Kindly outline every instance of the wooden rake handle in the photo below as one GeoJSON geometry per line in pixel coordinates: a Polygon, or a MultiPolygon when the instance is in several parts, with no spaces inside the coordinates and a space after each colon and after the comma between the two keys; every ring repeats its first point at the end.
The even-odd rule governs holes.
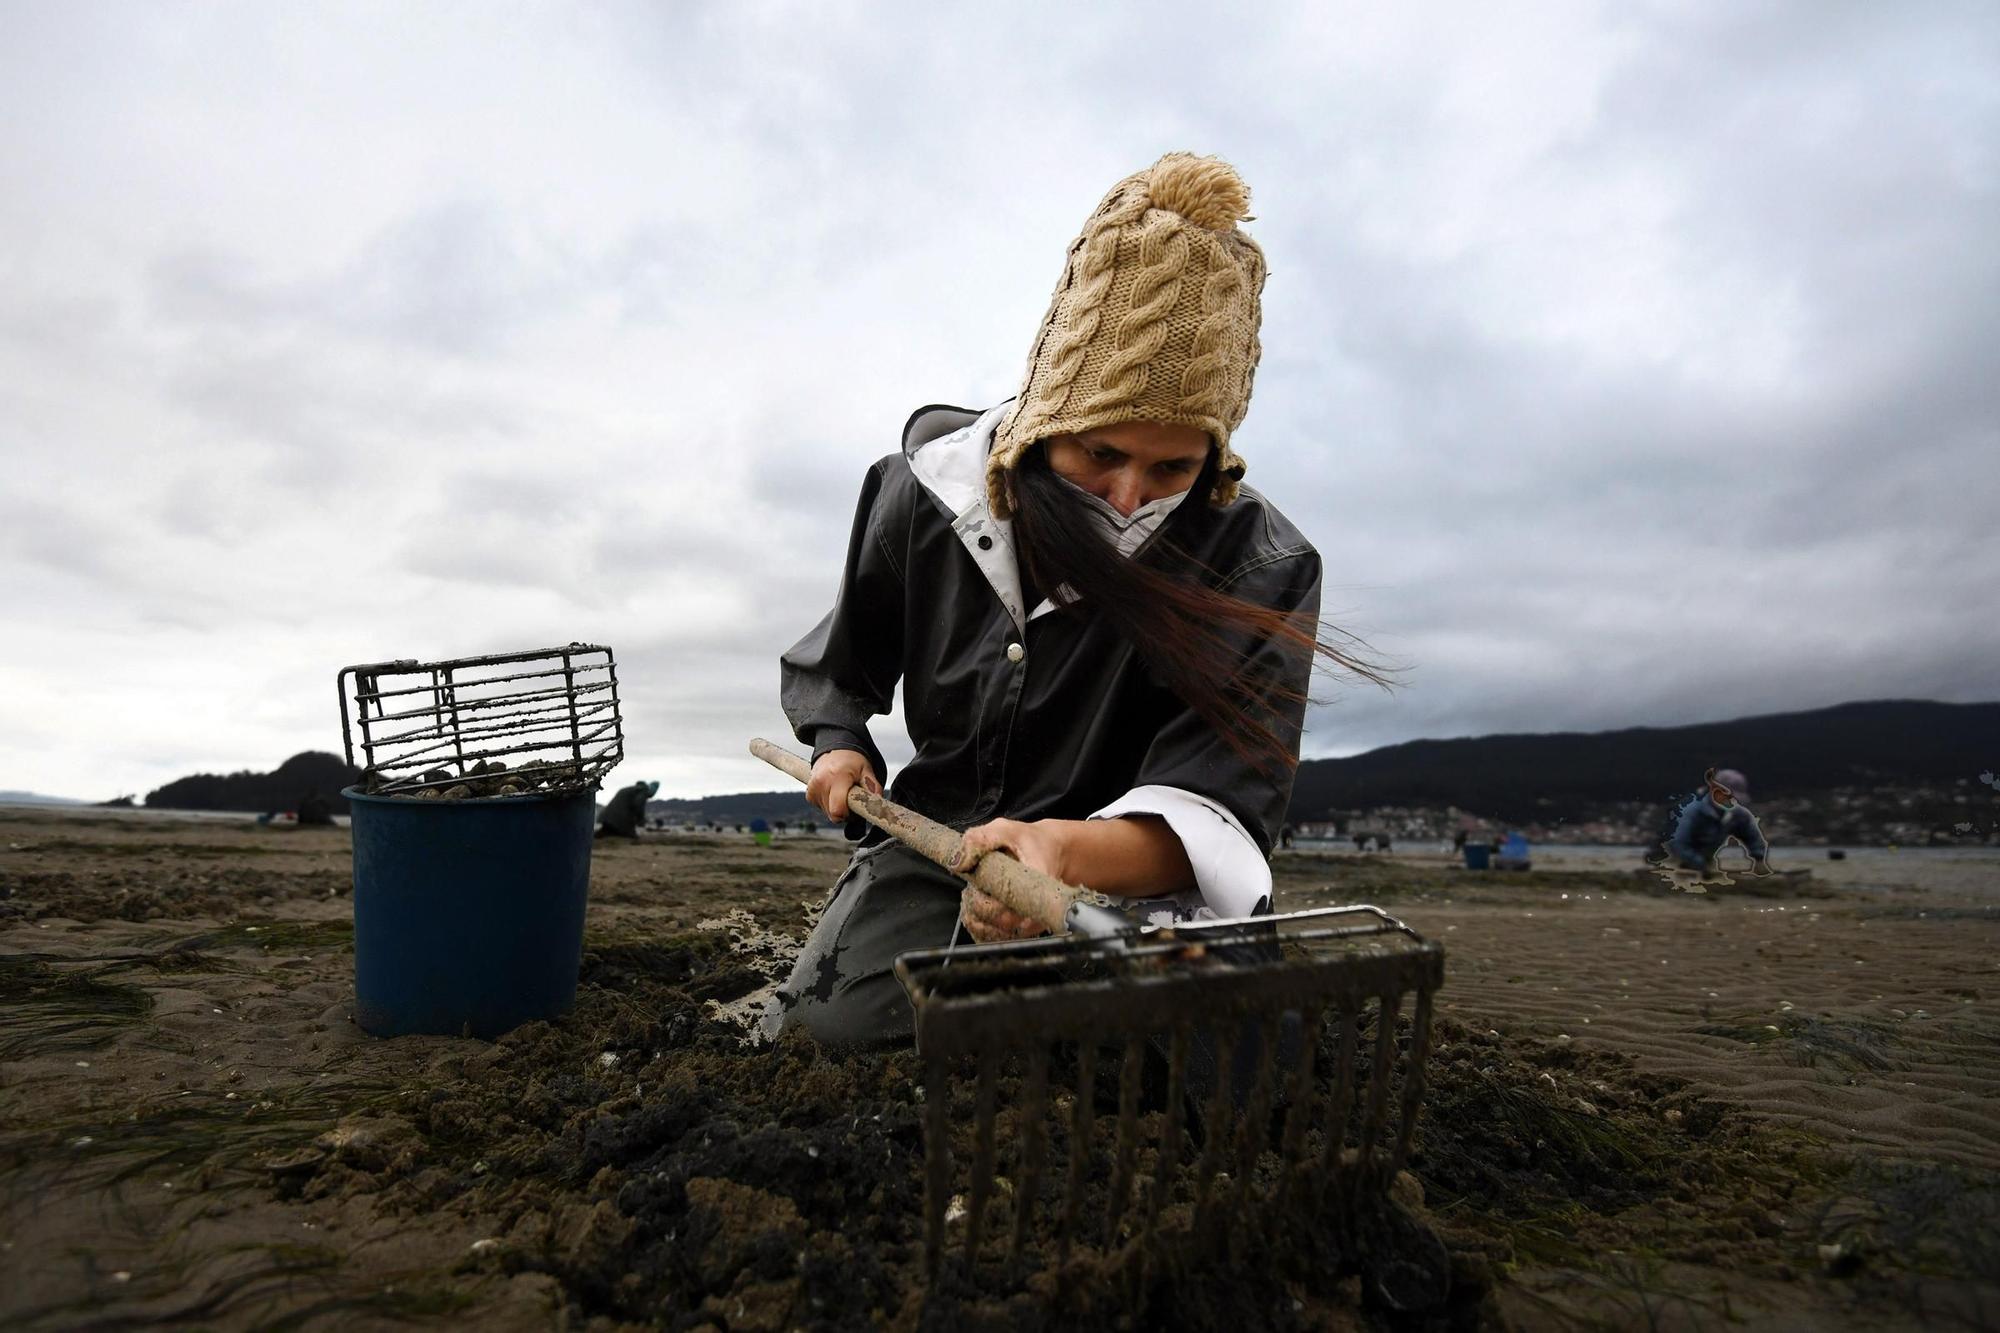
{"type": "MultiPolygon", "coordinates": [[[[968,880],[1017,913],[1061,931],[1069,926],[1072,907],[1111,908],[1112,900],[1102,894],[1073,886],[1024,864],[1003,852],[993,851],[982,857],[968,880]]],[[[850,810],[947,870],[952,870],[963,841],[961,834],[857,784],[847,792],[850,810]]],[[[809,761],[765,739],[752,739],[749,752],[805,784],[811,777],[809,761]]]]}

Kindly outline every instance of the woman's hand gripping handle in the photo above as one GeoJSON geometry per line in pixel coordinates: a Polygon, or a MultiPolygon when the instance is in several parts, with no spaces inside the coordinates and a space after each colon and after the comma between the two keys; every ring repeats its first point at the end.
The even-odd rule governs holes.
{"type": "MultiPolygon", "coordinates": [[[[1018,916],[1065,930],[1073,924],[1072,908],[1085,909],[1077,915],[1088,918],[1087,931],[1094,934],[1113,918],[1120,922],[1106,896],[1062,883],[998,850],[986,851],[968,873],[956,871],[963,849],[963,837],[949,828],[901,806],[859,782],[844,792],[847,809],[947,870],[964,873],[974,886],[1018,916]]],[[[750,741],[750,753],[804,783],[811,784],[816,770],[805,759],[769,741],[758,739],[750,741]]]]}

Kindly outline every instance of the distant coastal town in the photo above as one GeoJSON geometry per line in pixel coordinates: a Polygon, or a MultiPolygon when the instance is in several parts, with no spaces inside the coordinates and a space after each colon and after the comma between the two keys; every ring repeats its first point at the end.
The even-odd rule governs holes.
{"type": "MultiPolygon", "coordinates": [[[[1947,785],[1901,786],[1886,789],[1847,787],[1758,801],[1753,808],[1767,837],[1775,844],[1795,846],[2000,846],[2000,791],[1968,777],[1947,785]]],[[[1452,806],[1437,808],[1396,806],[1330,811],[1326,819],[1302,821],[1294,827],[1299,838],[1342,839],[1384,834],[1394,841],[1417,843],[1451,841],[1460,830],[1474,839],[1516,828],[1534,842],[1621,846],[1644,844],[1657,835],[1667,802],[1621,801],[1595,804],[1589,810],[1511,824],[1452,806]]]]}
{"type": "MultiPolygon", "coordinates": [[[[2000,791],[1969,778],[1952,784],[1880,789],[1853,787],[1774,798],[1753,806],[1765,834],[1774,844],[1797,847],[2000,846],[2000,791]]],[[[1292,824],[1294,837],[1309,842],[1353,840],[1380,848],[1453,843],[1461,832],[1475,842],[1517,831],[1534,843],[1597,846],[1635,846],[1649,843],[1659,832],[1669,801],[1594,802],[1587,810],[1515,822],[1451,805],[1442,807],[1387,805],[1370,809],[1332,809],[1292,824]]],[[[761,818],[780,831],[827,827],[816,811],[787,800],[782,812],[765,808],[761,793],[699,801],[659,800],[648,803],[648,819],[658,830],[728,830],[761,818]]]]}

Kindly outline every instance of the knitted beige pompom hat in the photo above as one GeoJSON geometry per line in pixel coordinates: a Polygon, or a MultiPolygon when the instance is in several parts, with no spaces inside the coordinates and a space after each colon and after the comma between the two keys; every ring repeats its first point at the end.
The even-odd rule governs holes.
{"type": "Polygon", "coordinates": [[[1233,167],[1219,159],[1176,152],[1118,183],[1095,209],[1070,247],[1064,272],[1034,344],[1018,401],[999,427],[987,463],[988,500],[997,517],[1012,515],[1009,473],[1030,446],[1049,437],[1137,419],[1184,425],[1207,431],[1219,453],[1213,503],[1228,504],[1246,467],[1229,443],[1246,412],[1259,355],[1260,297],[1267,271],[1261,248],[1234,224],[1248,216],[1249,189],[1233,167]]]}

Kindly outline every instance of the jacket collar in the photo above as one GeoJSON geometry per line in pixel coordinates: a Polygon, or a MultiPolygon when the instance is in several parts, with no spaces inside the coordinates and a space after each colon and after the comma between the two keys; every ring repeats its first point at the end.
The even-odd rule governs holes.
{"type": "MultiPolygon", "coordinates": [[[[993,517],[988,504],[985,467],[995,431],[1014,400],[1009,399],[983,412],[935,404],[918,410],[905,425],[903,449],[915,476],[952,521],[953,529],[1019,630],[1028,621],[1057,609],[1047,598],[1031,610],[1024,608],[1019,566],[1011,538],[1011,520],[993,517]]],[[[1095,496],[1086,497],[1121,554],[1129,556],[1142,547],[1187,495],[1183,494],[1152,502],[1126,517],[1095,496]]]]}
{"type": "Polygon", "coordinates": [[[985,482],[985,463],[995,430],[1012,399],[976,415],[964,409],[936,407],[921,409],[906,426],[903,447],[914,475],[951,519],[953,529],[1019,630],[1024,630],[1029,615],[1024,605],[1018,565],[1011,539],[1011,521],[993,517],[988,504],[985,482]]]}

